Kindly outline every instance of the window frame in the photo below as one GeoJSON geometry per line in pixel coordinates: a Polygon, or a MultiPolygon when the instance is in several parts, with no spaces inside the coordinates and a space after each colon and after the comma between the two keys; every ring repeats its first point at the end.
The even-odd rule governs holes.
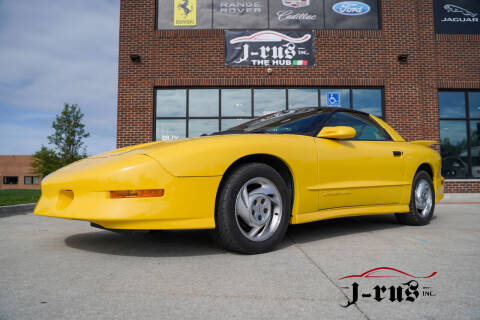
{"type": "Polygon", "coordinates": [[[156,134],[157,134],[156,121],[159,120],[172,120],[174,119],[186,121],[186,126],[185,137],[189,139],[189,119],[217,119],[219,131],[225,130],[229,128],[222,128],[222,120],[235,119],[240,119],[251,120],[257,118],[254,114],[255,109],[254,100],[254,89],[285,89],[285,110],[289,110],[289,90],[300,89],[316,89],[318,101],[317,103],[318,107],[329,107],[321,105],[321,90],[330,89],[345,89],[349,90],[349,110],[361,112],[362,111],[354,109],[353,102],[353,94],[352,90],[359,89],[375,89],[380,90],[381,96],[381,119],[385,119],[385,103],[384,86],[291,86],[285,85],[283,86],[189,86],[174,86],[170,87],[160,86],[155,86],[153,89],[153,118],[152,133],[153,141],[157,141],[156,134]],[[218,89],[218,106],[219,110],[218,117],[214,116],[199,116],[191,117],[189,111],[190,107],[189,102],[190,97],[189,90],[192,89],[218,89]],[[221,90],[224,89],[249,89],[250,93],[251,105],[250,116],[222,116],[222,99],[221,90]],[[186,90],[186,113],[185,117],[167,117],[163,116],[157,117],[157,97],[158,91],[165,90],[182,90],[186,90]]]}
{"type": "MultiPolygon", "coordinates": [[[[453,121],[459,121],[465,122],[466,126],[465,128],[466,132],[467,150],[467,155],[468,175],[466,178],[456,178],[461,180],[468,179],[473,179],[478,180],[478,178],[474,178],[472,170],[473,170],[472,159],[471,131],[470,121],[480,121],[480,117],[470,117],[470,113],[469,92],[480,92],[480,89],[444,89],[442,88],[437,90],[437,100],[439,116],[439,138],[440,136],[440,123],[442,120],[453,121]],[[439,93],[441,92],[462,92],[464,97],[465,107],[465,117],[456,118],[450,117],[440,117],[440,112],[439,93]]],[[[441,139],[440,141],[440,155],[441,153],[441,139]]],[[[443,162],[443,155],[442,160],[443,162]]]]}
{"type": "Polygon", "coordinates": [[[2,183],[4,185],[18,185],[19,183],[19,176],[3,176],[2,183]],[[6,183],[6,179],[9,178],[17,178],[16,183],[6,183]]]}

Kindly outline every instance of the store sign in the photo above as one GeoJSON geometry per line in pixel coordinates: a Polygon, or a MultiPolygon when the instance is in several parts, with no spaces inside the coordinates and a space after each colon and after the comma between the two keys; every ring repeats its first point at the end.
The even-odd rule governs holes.
{"type": "Polygon", "coordinates": [[[174,0],[174,26],[196,26],[196,0],[174,0]]]}
{"type": "Polygon", "coordinates": [[[157,0],[157,25],[158,29],[212,29],[212,0],[157,0]]]}
{"type": "Polygon", "coordinates": [[[476,0],[439,0],[434,2],[434,13],[435,29],[436,33],[453,34],[480,34],[480,1],[476,0]]]}
{"type": "Polygon", "coordinates": [[[213,28],[219,29],[250,28],[268,28],[268,0],[244,1],[220,0],[213,0],[213,28]]]}
{"type": "Polygon", "coordinates": [[[337,0],[157,0],[157,29],[276,29],[378,29],[378,0],[345,1],[337,0]]]}
{"type": "Polygon", "coordinates": [[[315,64],[314,55],[314,48],[313,31],[287,31],[265,30],[261,31],[255,30],[225,30],[226,46],[226,65],[233,66],[312,66],[315,64]]]}
{"type": "Polygon", "coordinates": [[[271,28],[308,29],[324,29],[323,1],[316,1],[302,0],[295,1],[285,0],[270,1],[269,8],[269,24],[271,28]]]}
{"type": "Polygon", "coordinates": [[[378,14],[379,9],[377,0],[348,1],[332,0],[325,0],[325,28],[330,29],[379,29],[378,14]]]}
{"type": "Polygon", "coordinates": [[[369,12],[370,11],[370,7],[369,5],[362,2],[356,1],[345,1],[337,3],[332,7],[333,11],[340,14],[350,16],[356,16],[365,14],[369,12]]]}

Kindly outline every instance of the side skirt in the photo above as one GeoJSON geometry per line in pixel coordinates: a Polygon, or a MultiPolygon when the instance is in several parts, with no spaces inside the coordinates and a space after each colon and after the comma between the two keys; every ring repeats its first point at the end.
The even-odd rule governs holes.
{"type": "Polygon", "coordinates": [[[381,214],[401,213],[409,211],[409,205],[400,205],[396,204],[394,205],[388,205],[366,206],[347,207],[328,209],[318,211],[309,213],[298,214],[292,217],[291,224],[298,224],[321,220],[344,217],[381,214]]]}

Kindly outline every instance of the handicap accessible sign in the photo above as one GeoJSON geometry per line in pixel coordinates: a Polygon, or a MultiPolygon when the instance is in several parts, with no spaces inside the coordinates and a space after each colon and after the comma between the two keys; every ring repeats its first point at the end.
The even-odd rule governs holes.
{"type": "Polygon", "coordinates": [[[340,96],[339,92],[327,92],[327,106],[340,106],[340,96]]]}

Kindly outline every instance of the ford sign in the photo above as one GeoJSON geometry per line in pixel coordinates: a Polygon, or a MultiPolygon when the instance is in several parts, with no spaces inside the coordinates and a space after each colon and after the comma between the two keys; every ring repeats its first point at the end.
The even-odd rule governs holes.
{"type": "Polygon", "coordinates": [[[354,16],[362,15],[368,13],[370,10],[370,6],[362,2],[358,1],[345,1],[334,4],[331,9],[335,12],[343,15],[354,16]]]}

